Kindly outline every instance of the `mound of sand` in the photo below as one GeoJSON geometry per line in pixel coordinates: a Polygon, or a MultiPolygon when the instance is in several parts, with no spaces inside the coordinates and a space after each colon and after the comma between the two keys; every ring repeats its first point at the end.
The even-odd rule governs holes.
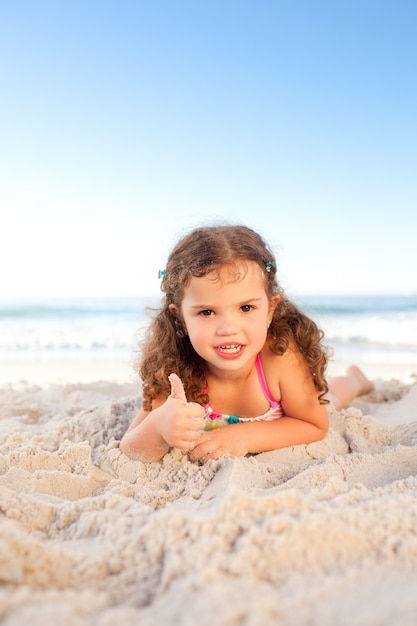
{"type": "Polygon", "coordinates": [[[116,623],[148,625],[232,625],[387,625],[415,626],[417,620],[417,384],[378,380],[374,392],[345,411],[330,413],[331,428],[324,441],[238,459],[225,459],[202,466],[190,463],[174,450],[162,462],[145,465],[128,459],[118,449],[118,443],[141,403],[132,385],[100,383],[49,386],[7,385],[0,388],[0,621],[6,626],[39,625],[112,626],[116,623]]]}

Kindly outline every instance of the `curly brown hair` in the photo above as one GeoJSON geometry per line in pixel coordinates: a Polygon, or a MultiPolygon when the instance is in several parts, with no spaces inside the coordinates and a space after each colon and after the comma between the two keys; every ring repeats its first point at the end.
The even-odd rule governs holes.
{"type": "Polygon", "coordinates": [[[203,361],[194,349],[184,329],[180,315],[172,313],[173,304],[176,311],[180,311],[184,293],[192,277],[202,277],[213,272],[219,272],[223,266],[232,267],[248,261],[256,262],[261,268],[265,277],[265,289],[269,299],[279,293],[280,298],[269,327],[267,339],[271,350],[276,354],[283,355],[292,343],[301,351],[311,372],[321,403],[327,403],[324,397],[328,390],[325,374],[328,356],[322,341],[324,334],[311,319],[302,312],[285,295],[276,278],[276,260],[270,248],[259,234],[244,225],[219,225],[196,228],[182,238],[176,245],[169,256],[161,284],[161,289],[164,294],[161,307],[151,321],[142,344],[139,372],[143,383],[143,409],[151,410],[152,400],[160,395],[168,397],[170,393],[169,374],[174,372],[182,379],[188,400],[204,404],[209,402],[208,394],[204,392],[203,361]]]}

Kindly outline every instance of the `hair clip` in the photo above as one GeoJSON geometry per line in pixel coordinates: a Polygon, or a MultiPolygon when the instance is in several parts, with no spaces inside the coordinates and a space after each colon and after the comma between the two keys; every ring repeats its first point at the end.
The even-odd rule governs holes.
{"type": "Polygon", "coordinates": [[[276,263],[273,261],[271,261],[267,263],[265,268],[266,270],[266,272],[270,273],[272,268],[276,268],[276,263]]]}
{"type": "Polygon", "coordinates": [[[166,274],[166,270],[158,270],[158,277],[159,279],[165,276],[166,274]]]}

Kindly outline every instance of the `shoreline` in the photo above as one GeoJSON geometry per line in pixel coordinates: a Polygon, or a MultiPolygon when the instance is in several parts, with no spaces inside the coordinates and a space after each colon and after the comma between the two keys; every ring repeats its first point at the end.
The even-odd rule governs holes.
{"type": "Polygon", "coordinates": [[[65,384],[88,383],[98,381],[107,381],[111,383],[126,384],[139,384],[139,380],[134,371],[132,363],[129,359],[108,357],[103,358],[95,357],[85,357],[81,358],[56,356],[46,358],[42,357],[26,358],[11,357],[6,359],[0,357],[0,386],[19,383],[25,383],[43,386],[48,386],[54,384],[65,384]]]}
{"type": "MultiPolygon", "coordinates": [[[[30,357],[0,356],[0,386],[19,383],[25,383],[43,386],[48,386],[52,384],[65,384],[88,383],[98,381],[107,381],[112,383],[141,385],[133,366],[133,358],[126,357],[78,355],[64,356],[60,355],[41,355],[30,357]]],[[[408,383],[417,376],[417,364],[412,362],[370,362],[359,359],[347,359],[345,354],[342,358],[333,358],[328,361],[327,376],[337,376],[345,374],[347,367],[352,364],[358,365],[370,379],[398,379],[408,383]]]]}

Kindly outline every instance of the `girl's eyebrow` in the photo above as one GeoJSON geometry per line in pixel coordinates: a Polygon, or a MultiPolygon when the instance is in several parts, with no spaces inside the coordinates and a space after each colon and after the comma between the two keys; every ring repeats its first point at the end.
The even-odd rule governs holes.
{"type": "Polygon", "coordinates": [[[213,307],[214,306],[206,305],[194,305],[190,306],[190,309],[208,309],[212,309],[213,307]]]}
{"type": "MultiPolygon", "coordinates": [[[[242,301],[236,304],[236,306],[240,306],[261,301],[263,299],[260,297],[252,297],[254,298],[249,298],[242,301]]],[[[191,305],[190,308],[193,309],[211,309],[216,308],[215,306],[206,304],[202,305],[191,305]]]]}

